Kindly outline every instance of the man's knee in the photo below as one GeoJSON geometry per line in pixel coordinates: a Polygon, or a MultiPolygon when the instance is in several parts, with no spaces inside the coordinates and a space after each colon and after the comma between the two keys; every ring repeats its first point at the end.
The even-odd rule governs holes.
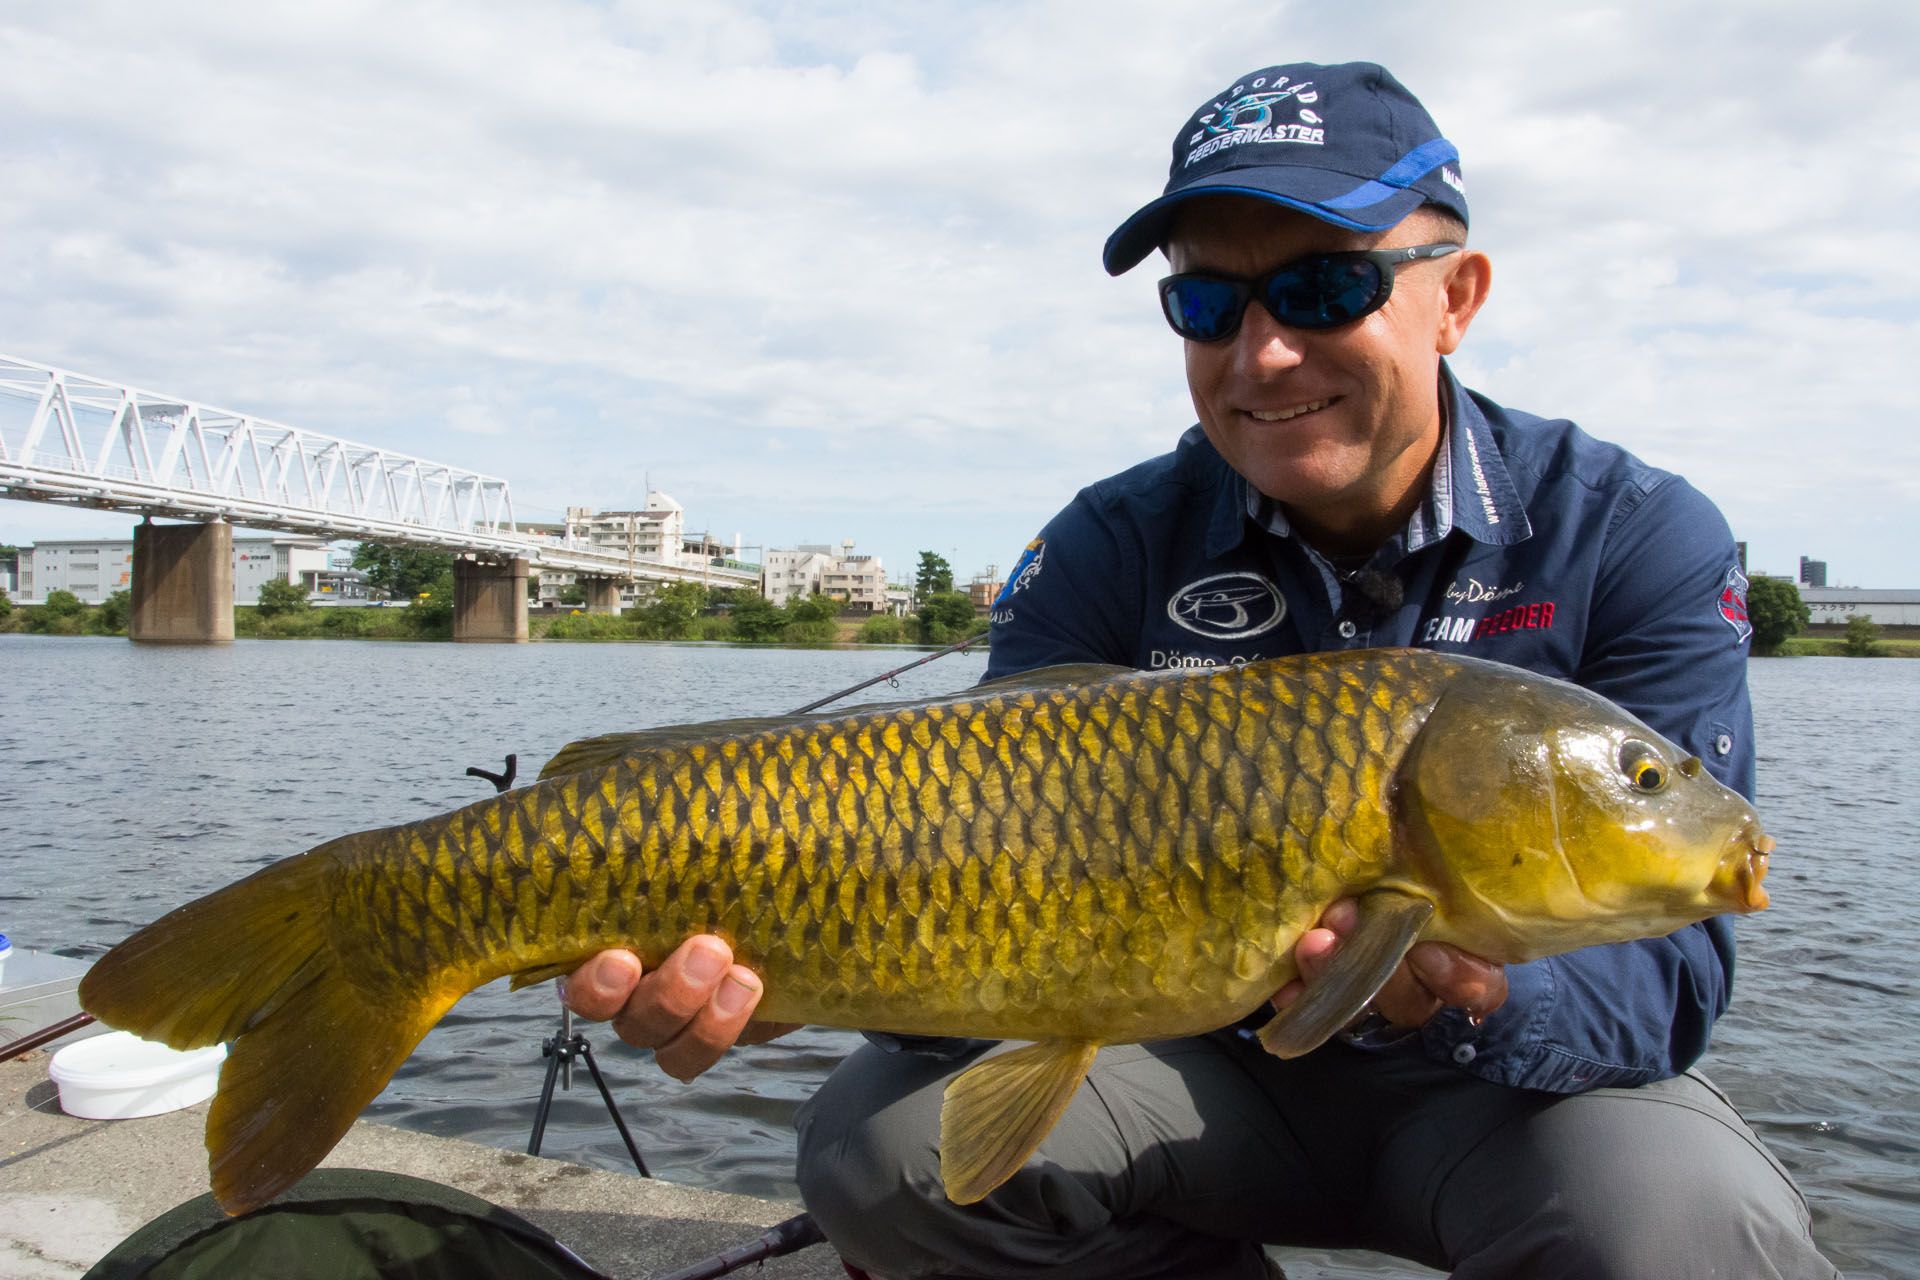
{"type": "Polygon", "coordinates": [[[954,1210],[940,1190],[937,1141],[939,1097],[954,1064],[864,1046],[848,1058],[802,1108],[797,1119],[796,1179],[806,1206],[841,1253],[856,1264],[887,1272],[909,1274],[915,1271],[912,1242],[938,1239],[940,1218],[954,1210]]]}
{"type": "Polygon", "coordinates": [[[1599,1280],[1736,1275],[1755,1279],[1824,1280],[1837,1274],[1812,1245],[1805,1203],[1787,1175],[1727,1103],[1702,1080],[1683,1080],[1568,1099],[1494,1135],[1456,1173],[1443,1196],[1443,1215],[1452,1225],[1449,1252],[1462,1279],[1542,1275],[1599,1280]]]}

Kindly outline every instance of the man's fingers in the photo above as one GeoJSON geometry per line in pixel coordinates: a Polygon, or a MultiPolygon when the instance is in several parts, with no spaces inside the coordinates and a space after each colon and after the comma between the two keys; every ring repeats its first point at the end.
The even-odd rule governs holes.
{"type": "Polygon", "coordinates": [[[655,1060],[662,1070],[680,1080],[689,1081],[713,1065],[740,1039],[763,992],[759,979],[751,970],[735,965],[725,969],[713,989],[712,996],[683,1025],[676,1034],[656,1048],[655,1060]]]}
{"type": "Polygon", "coordinates": [[[636,1047],[657,1049],[673,1041],[714,998],[731,966],[731,950],[723,940],[709,935],[699,935],[684,942],[655,969],[643,975],[626,1005],[613,1019],[613,1027],[623,1041],[636,1047]]]}
{"type": "Polygon", "coordinates": [[[603,951],[588,960],[563,981],[562,1002],[578,1016],[594,1021],[605,1021],[614,1017],[625,1005],[641,978],[643,970],[639,958],[628,950],[603,951]]]}
{"type": "Polygon", "coordinates": [[[1443,943],[1419,943],[1410,951],[1404,968],[1442,1004],[1464,1008],[1479,1016],[1490,1014],[1504,1003],[1509,991],[1504,967],[1443,943]]]}

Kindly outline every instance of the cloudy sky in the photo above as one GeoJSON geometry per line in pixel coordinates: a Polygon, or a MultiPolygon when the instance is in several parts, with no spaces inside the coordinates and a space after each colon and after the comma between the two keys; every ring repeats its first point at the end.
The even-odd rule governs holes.
{"type": "MultiPolygon", "coordinates": [[[[691,3],[567,0],[10,0],[0,10],[0,352],[506,477],[522,520],[556,519],[564,505],[637,506],[649,482],[683,503],[692,528],[766,547],[851,539],[899,573],[925,548],[950,557],[961,577],[1011,563],[1026,540],[1081,485],[1169,447],[1191,419],[1176,342],[1155,314],[1152,266],[1110,280],[1097,257],[1111,227],[1161,187],[1172,135],[1199,101],[1271,61],[1378,59],[1422,97],[1463,154],[1478,244],[1494,257],[1495,290],[1454,367],[1469,384],[1516,408],[1567,418],[1686,475],[1722,505],[1757,569],[1790,572],[1802,553],[1829,560],[1833,582],[1920,588],[1920,341],[1919,7],[1903,3],[1279,3],[1221,8],[1147,0],[1088,3],[691,3]]],[[[0,501],[0,542],[125,534],[127,518],[0,501]]]]}

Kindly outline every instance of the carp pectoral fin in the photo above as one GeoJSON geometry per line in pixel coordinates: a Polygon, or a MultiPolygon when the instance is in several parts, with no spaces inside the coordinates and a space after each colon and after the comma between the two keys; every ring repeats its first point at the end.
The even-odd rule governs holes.
{"type": "Polygon", "coordinates": [[[1055,1125],[1090,1068],[1099,1043],[1085,1040],[1042,1041],[982,1061],[948,1083],[941,1111],[941,1171],[947,1197],[956,1204],[971,1204],[983,1198],[1016,1172],[1055,1125]]]}
{"type": "Polygon", "coordinates": [[[1376,890],[1360,898],[1360,922],[1354,933],[1342,943],[1325,974],[1308,988],[1299,1000],[1268,1022],[1258,1033],[1264,1048],[1282,1058],[1298,1057],[1316,1048],[1362,1012],[1398,966],[1435,910],[1433,902],[1391,890],[1376,890]]]}

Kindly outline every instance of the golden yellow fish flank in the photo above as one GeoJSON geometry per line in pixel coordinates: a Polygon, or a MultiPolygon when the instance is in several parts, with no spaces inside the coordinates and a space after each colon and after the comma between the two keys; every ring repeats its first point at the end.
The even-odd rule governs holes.
{"type": "Polygon", "coordinates": [[[761,1018],[855,1028],[1034,1041],[965,1072],[948,1090],[942,1125],[943,1176],[955,1201],[977,1201],[1026,1161],[1073,1094],[1099,1045],[1195,1034],[1243,1018],[1293,975],[1292,944],[1335,897],[1361,895],[1362,923],[1327,977],[1261,1034],[1274,1053],[1305,1053],[1354,1016],[1416,939],[1439,939],[1509,964],[1598,942],[1661,935],[1715,913],[1761,909],[1768,839],[1747,803],[1630,716],[1583,689],[1492,664],[1409,650],[1376,650],[1170,674],[1087,667],[1032,673],[943,699],[819,718],[732,722],[586,740],[563,750],[534,784],[429,820],[339,838],[180,908],[114,947],[83,980],[82,1003],[102,1021],[181,1048],[231,1041],[207,1128],[212,1188],[229,1213],[261,1206],[319,1162],[437,1020],[466,992],[504,975],[521,985],[567,971],[603,947],[630,946],[651,966],[691,933],[716,932],[765,980],[761,1018]]]}

